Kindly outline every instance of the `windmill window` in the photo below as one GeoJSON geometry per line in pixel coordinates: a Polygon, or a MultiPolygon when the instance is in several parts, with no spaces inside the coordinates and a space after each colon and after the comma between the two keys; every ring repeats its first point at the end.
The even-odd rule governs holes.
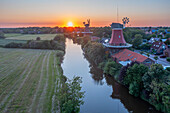
{"type": "Polygon", "coordinates": [[[133,56],[129,59],[131,59],[135,56],[133,56]]]}
{"type": "Polygon", "coordinates": [[[119,39],[121,37],[119,34],[119,39]]]}

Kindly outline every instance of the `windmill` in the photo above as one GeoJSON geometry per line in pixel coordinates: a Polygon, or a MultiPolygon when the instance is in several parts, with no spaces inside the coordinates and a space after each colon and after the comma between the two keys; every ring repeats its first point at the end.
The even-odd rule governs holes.
{"type": "Polygon", "coordinates": [[[124,26],[130,22],[128,17],[124,17],[122,20],[124,28],[126,27],[124,26]]]}
{"type": "Polygon", "coordinates": [[[83,23],[85,27],[89,27],[90,25],[90,19],[87,19],[87,25],[86,22],[83,22],[83,23]]]}
{"type": "Polygon", "coordinates": [[[90,32],[89,25],[90,27],[90,19],[87,19],[87,25],[86,22],[83,22],[84,26],[85,26],[85,30],[86,32],[90,32]]]}

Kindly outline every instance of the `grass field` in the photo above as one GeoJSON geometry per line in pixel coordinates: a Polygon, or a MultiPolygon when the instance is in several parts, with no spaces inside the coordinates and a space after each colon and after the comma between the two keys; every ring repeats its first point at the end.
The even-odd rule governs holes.
{"type": "Polygon", "coordinates": [[[36,50],[26,49],[28,50],[22,49],[8,49],[0,48],[0,113],[21,113],[19,112],[28,113],[47,113],[52,112],[57,109],[56,108],[56,98],[55,96],[56,88],[59,76],[61,75],[61,67],[57,64],[59,64],[58,58],[56,56],[56,52],[58,51],[46,50],[36,50]]]}
{"type": "Polygon", "coordinates": [[[5,34],[5,37],[8,37],[5,39],[9,39],[22,40],[36,40],[37,37],[40,37],[42,41],[43,40],[49,40],[54,39],[54,37],[58,34],[15,34],[11,33],[13,34],[5,34]]]}
{"type": "Polygon", "coordinates": [[[27,43],[27,40],[20,40],[8,39],[0,39],[0,46],[6,46],[4,45],[8,44],[12,42],[19,43],[27,43]]]}

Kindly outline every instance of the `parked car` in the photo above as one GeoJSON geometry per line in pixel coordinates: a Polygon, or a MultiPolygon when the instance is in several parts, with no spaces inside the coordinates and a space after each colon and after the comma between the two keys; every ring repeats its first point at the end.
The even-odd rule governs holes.
{"type": "Polygon", "coordinates": [[[162,55],[161,54],[160,58],[166,58],[166,56],[162,55]]]}

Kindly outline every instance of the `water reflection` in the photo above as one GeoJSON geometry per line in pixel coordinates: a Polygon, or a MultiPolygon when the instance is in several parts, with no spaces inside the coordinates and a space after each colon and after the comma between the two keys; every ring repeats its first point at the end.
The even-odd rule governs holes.
{"type": "Polygon", "coordinates": [[[82,77],[83,82],[82,85],[82,91],[86,91],[84,100],[85,104],[81,106],[81,113],[127,113],[132,111],[135,113],[157,113],[150,104],[138,98],[136,98],[130,95],[125,87],[116,82],[112,77],[104,75],[103,74],[102,70],[98,69],[97,66],[96,66],[84,57],[83,52],[80,45],[75,44],[74,45],[72,40],[68,39],[66,41],[66,52],[62,66],[65,75],[71,80],[74,75],[82,77]]]}
{"type": "Polygon", "coordinates": [[[111,95],[112,98],[115,99],[120,99],[120,100],[128,110],[129,111],[133,111],[133,113],[161,113],[157,111],[156,111],[154,107],[148,103],[139,98],[137,98],[133,96],[128,93],[128,89],[126,88],[125,87],[114,80],[113,77],[112,77],[105,75],[105,77],[107,84],[112,86],[113,90],[112,94],[111,95]]]}

